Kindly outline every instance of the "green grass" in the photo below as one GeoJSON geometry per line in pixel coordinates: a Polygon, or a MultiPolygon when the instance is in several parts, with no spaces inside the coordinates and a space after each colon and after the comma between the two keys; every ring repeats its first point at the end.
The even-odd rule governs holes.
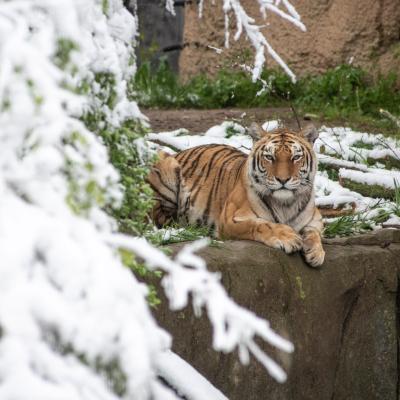
{"type": "Polygon", "coordinates": [[[319,163],[318,166],[318,170],[321,171],[326,171],[329,179],[336,181],[340,180],[339,179],[339,172],[337,169],[333,168],[330,166],[325,164],[319,163]]]}
{"type": "Polygon", "coordinates": [[[351,179],[341,179],[341,185],[351,190],[359,193],[367,197],[377,198],[381,198],[390,200],[394,200],[395,196],[395,190],[391,189],[378,185],[370,185],[350,180],[351,179]]]}
{"type": "Polygon", "coordinates": [[[313,112],[326,121],[340,118],[359,126],[375,124],[379,130],[394,130],[394,123],[380,115],[379,110],[383,108],[396,115],[400,115],[400,92],[398,88],[399,81],[395,73],[373,79],[362,69],[348,65],[341,65],[321,75],[304,77],[294,84],[283,72],[274,70],[264,70],[261,77],[267,84],[266,89],[257,97],[257,93],[263,88],[262,80],[252,83],[250,75],[242,71],[222,70],[213,78],[203,75],[197,76],[185,83],[180,82],[177,77],[168,67],[166,63],[161,63],[157,71],[152,71],[148,63],[143,63],[139,69],[131,86],[134,96],[142,107],[171,108],[198,108],[202,109],[236,107],[263,107],[296,105],[301,112],[313,112]]]}
{"type": "Polygon", "coordinates": [[[359,213],[352,215],[342,216],[338,218],[333,221],[326,224],[323,235],[327,238],[331,238],[340,236],[350,236],[363,233],[369,231],[373,229],[373,223],[372,219],[365,217],[364,214],[359,213]]]}
{"type": "MultiPolygon", "coordinates": [[[[152,190],[145,180],[153,159],[141,160],[137,148],[133,143],[137,139],[144,137],[147,131],[139,120],[127,120],[117,128],[110,126],[104,113],[90,110],[81,118],[87,128],[98,135],[107,148],[110,161],[119,172],[124,194],[121,205],[108,205],[105,210],[116,219],[120,231],[137,236],[143,234],[150,225],[148,215],[153,205],[152,196],[152,190]]],[[[115,109],[117,94],[115,87],[115,77],[110,73],[97,73],[94,80],[98,86],[96,96],[105,108],[115,109]]],[[[89,92],[94,89],[85,85],[79,88],[80,92],[89,92]]]]}
{"type": "Polygon", "coordinates": [[[397,182],[398,181],[394,181],[395,186],[394,193],[393,203],[390,210],[391,210],[392,213],[397,216],[400,217],[400,188],[397,182]]]}
{"type": "Polygon", "coordinates": [[[351,236],[364,233],[373,230],[375,226],[384,223],[391,215],[391,210],[379,209],[375,216],[370,214],[373,208],[365,212],[355,213],[356,214],[342,216],[331,221],[326,224],[323,233],[324,237],[328,238],[348,236],[351,236]]]}
{"type": "Polygon", "coordinates": [[[396,158],[388,156],[384,158],[375,159],[367,157],[367,165],[374,165],[377,163],[383,164],[385,169],[391,170],[392,169],[400,169],[400,160],[396,158]]]}
{"type": "Polygon", "coordinates": [[[174,223],[173,225],[166,227],[162,230],[150,231],[146,233],[146,238],[153,244],[157,246],[162,246],[177,243],[196,240],[207,237],[210,237],[210,232],[208,228],[204,226],[195,226],[191,225],[185,226],[180,226],[174,223]]]}
{"type": "Polygon", "coordinates": [[[374,148],[373,144],[370,143],[366,143],[361,140],[360,140],[356,142],[351,146],[358,148],[372,150],[374,148]]]}

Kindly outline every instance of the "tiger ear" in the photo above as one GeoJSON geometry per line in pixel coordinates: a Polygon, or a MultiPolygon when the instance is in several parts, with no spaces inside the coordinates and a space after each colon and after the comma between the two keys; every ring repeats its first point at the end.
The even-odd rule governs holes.
{"type": "Polygon", "coordinates": [[[300,133],[309,143],[314,144],[319,135],[319,133],[317,129],[313,124],[310,124],[308,125],[300,131],[300,133]]]}
{"type": "Polygon", "coordinates": [[[159,150],[157,154],[158,161],[161,161],[169,157],[171,155],[162,150],[159,150]]]}
{"type": "Polygon", "coordinates": [[[262,128],[261,126],[254,122],[253,122],[247,130],[248,135],[254,140],[257,141],[263,137],[266,133],[262,128]]]}

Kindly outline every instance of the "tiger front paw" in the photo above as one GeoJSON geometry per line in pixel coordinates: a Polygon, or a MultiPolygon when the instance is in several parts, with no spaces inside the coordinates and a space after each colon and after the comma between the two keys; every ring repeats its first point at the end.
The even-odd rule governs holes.
{"type": "Polygon", "coordinates": [[[312,248],[305,250],[307,249],[303,249],[303,253],[306,261],[310,266],[314,267],[318,267],[322,265],[324,261],[325,256],[325,252],[322,247],[323,246],[317,246],[312,248]]]}
{"type": "Polygon", "coordinates": [[[310,266],[314,267],[318,267],[322,265],[324,261],[325,256],[325,252],[322,246],[320,235],[314,232],[310,232],[304,236],[303,241],[303,253],[305,260],[310,266]]]}
{"type": "Polygon", "coordinates": [[[302,237],[298,234],[290,227],[286,225],[280,224],[273,229],[271,237],[264,242],[271,247],[283,250],[285,253],[289,254],[293,253],[302,249],[303,245],[303,241],[302,237]]]}

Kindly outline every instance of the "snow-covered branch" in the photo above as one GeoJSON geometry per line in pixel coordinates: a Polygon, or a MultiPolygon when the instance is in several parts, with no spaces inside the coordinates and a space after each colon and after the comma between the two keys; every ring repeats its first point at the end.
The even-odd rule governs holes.
{"type": "Polygon", "coordinates": [[[265,367],[268,371],[277,381],[282,382],[286,379],[286,374],[279,365],[259,349],[254,340],[257,335],[265,341],[283,351],[288,352],[293,351],[293,345],[274,332],[266,321],[239,306],[231,300],[220,283],[220,278],[219,274],[207,272],[205,261],[194,253],[206,245],[207,241],[198,241],[184,247],[178,254],[175,260],[171,260],[162,252],[152,246],[143,238],[130,238],[117,234],[106,237],[106,241],[117,248],[122,248],[132,251],[145,261],[149,267],[163,270],[167,273],[162,282],[172,310],[179,310],[187,306],[191,294],[195,313],[199,317],[204,306],[213,327],[213,346],[217,351],[230,352],[238,347],[241,360],[246,365],[249,361],[249,353],[253,354],[265,367]]]}
{"type": "Polygon", "coordinates": [[[175,13],[174,4],[174,0],[164,0],[166,1],[165,5],[166,3],[166,8],[168,12],[169,12],[173,15],[177,14],[175,13]]]}
{"type": "MultiPolygon", "coordinates": [[[[261,27],[255,24],[254,19],[249,16],[241,5],[240,0],[224,0],[224,8],[226,22],[225,25],[227,36],[229,13],[231,10],[235,14],[237,29],[234,39],[238,40],[244,30],[251,43],[255,49],[256,53],[254,66],[252,74],[254,82],[260,77],[265,61],[265,51],[267,51],[271,56],[285,71],[291,78],[294,82],[296,79],[295,75],[279,55],[272,47],[265,36],[261,31],[261,27]]],[[[260,10],[265,20],[267,15],[266,10],[270,11],[287,20],[303,31],[307,31],[305,25],[301,22],[301,18],[292,5],[287,0],[283,1],[286,11],[280,8],[281,0],[257,0],[260,5],[260,10]]],[[[226,38],[226,46],[230,42],[226,38]]]]}
{"type": "Polygon", "coordinates": [[[102,10],[101,2],[60,0],[56,2],[17,0],[0,2],[0,254],[0,398],[115,400],[126,394],[139,399],[148,399],[157,383],[154,359],[170,345],[169,335],[158,328],[150,314],[145,298],[146,289],[135,280],[113,251],[102,240],[102,233],[112,231],[114,223],[100,208],[106,203],[118,201],[121,197],[116,170],[109,164],[107,150],[97,136],[88,130],[79,118],[87,109],[105,114],[108,123],[117,125],[127,118],[140,117],[135,103],[130,103],[126,96],[126,80],[134,71],[130,65],[135,20],[122,6],[121,1],[108,1],[108,10],[102,10]],[[81,83],[86,83],[100,93],[101,89],[94,79],[96,72],[112,72],[115,78],[115,99],[113,108],[101,103],[95,93],[90,96],[79,96],[74,93],[81,83]],[[126,27],[123,36],[119,35],[115,25],[126,27]],[[111,366],[119,378],[111,376],[111,366]]]}

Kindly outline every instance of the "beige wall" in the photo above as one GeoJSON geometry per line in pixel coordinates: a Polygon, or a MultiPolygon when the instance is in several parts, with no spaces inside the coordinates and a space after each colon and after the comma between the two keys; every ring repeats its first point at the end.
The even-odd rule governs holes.
{"type": "MultiPolygon", "coordinates": [[[[322,72],[328,68],[347,62],[352,58],[355,65],[360,65],[372,73],[386,73],[391,70],[400,70],[400,0],[292,0],[308,30],[304,33],[271,13],[267,19],[268,26],[262,29],[270,43],[290,66],[297,75],[322,72]]],[[[233,41],[235,17],[231,17],[231,47],[228,51],[224,47],[224,18],[222,10],[222,0],[215,0],[215,5],[209,0],[204,0],[204,17],[199,19],[196,5],[187,5],[185,13],[184,41],[187,45],[181,54],[180,63],[181,76],[185,78],[203,72],[214,74],[220,68],[246,62],[251,64],[254,54],[251,44],[243,37],[237,42],[233,41]],[[212,50],[207,48],[207,44],[223,49],[222,55],[218,55],[212,50]]],[[[265,24],[259,17],[259,9],[257,0],[242,0],[243,5],[251,16],[256,17],[258,24],[265,24]]],[[[269,56],[267,62],[269,67],[276,67],[275,63],[269,56]]]]}

